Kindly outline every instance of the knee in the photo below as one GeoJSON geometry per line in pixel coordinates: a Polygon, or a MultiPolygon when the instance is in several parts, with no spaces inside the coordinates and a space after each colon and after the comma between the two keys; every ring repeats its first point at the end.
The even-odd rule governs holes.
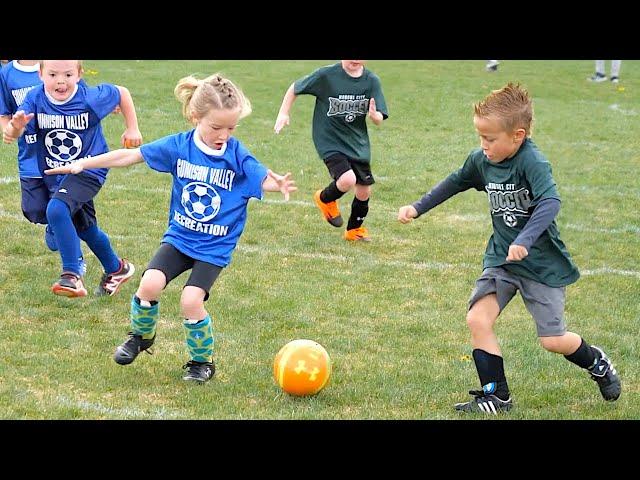
{"type": "Polygon", "coordinates": [[[466,322],[468,327],[472,333],[479,332],[484,330],[491,329],[491,323],[487,317],[479,312],[472,309],[467,314],[466,318],[466,322]]]}
{"type": "Polygon", "coordinates": [[[70,217],[70,212],[69,207],[62,201],[54,198],[48,203],[46,211],[46,216],[49,223],[57,221],[65,217],[70,217]]]}
{"type": "Polygon", "coordinates": [[[200,319],[204,310],[204,302],[205,292],[201,289],[197,287],[188,286],[184,288],[181,296],[180,303],[181,315],[185,318],[195,318],[200,319]]]}
{"type": "Polygon", "coordinates": [[[549,337],[539,337],[539,341],[543,348],[551,352],[558,353],[563,351],[564,343],[564,336],[551,336],[549,337]]]}
{"type": "Polygon", "coordinates": [[[370,199],[371,193],[371,187],[368,185],[356,185],[355,196],[358,200],[362,201],[366,201],[370,199]]]}
{"type": "Polygon", "coordinates": [[[144,274],[137,290],[136,294],[139,298],[149,300],[156,300],[159,298],[162,291],[166,285],[166,279],[163,273],[158,270],[147,270],[144,274]]]}
{"type": "Polygon", "coordinates": [[[348,191],[356,185],[356,178],[355,174],[352,169],[342,174],[336,182],[336,184],[341,191],[348,191]]]}

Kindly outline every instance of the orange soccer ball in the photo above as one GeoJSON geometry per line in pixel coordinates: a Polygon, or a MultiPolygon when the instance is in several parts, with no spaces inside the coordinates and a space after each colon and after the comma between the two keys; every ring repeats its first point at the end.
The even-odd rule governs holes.
{"type": "Polygon", "coordinates": [[[297,396],[314,395],[324,388],[328,382],[331,374],[331,360],[325,348],[314,340],[298,339],[290,342],[283,346],[274,358],[273,371],[275,381],[286,393],[297,396]]]}

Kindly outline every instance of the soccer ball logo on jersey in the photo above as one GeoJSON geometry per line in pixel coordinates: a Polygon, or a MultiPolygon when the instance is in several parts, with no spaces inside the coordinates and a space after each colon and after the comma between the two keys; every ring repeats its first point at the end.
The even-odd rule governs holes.
{"type": "Polygon", "coordinates": [[[516,226],[518,221],[516,215],[507,212],[503,214],[503,220],[506,225],[510,227],[514,227],[516,226]]]}
{"type": "Polygon", "coordinates": [[[208,184],[201,182],[192,182],[184,186],[181,197],[181,203],[189,217],[199,222],[207,222],[214,218],[218,213],[220,209],[221,199],[216,190],[208,184]]]}
{"type": "Polygon", "coordinates": [[[44,142],[48,155],[61,162],[67,163],[76,159],[82,150],[82,141],[80,136],[68,130],[62,129],[57,129],[49,131],[45,137],[44,142]]]}

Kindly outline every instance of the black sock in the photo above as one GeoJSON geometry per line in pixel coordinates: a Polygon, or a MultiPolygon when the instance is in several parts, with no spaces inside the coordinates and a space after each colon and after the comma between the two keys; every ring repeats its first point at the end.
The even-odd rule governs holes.
{"type": "Polygon", "coordinates": [[[563,355],[566,359],[582,368],[587,369],[594,366],[597,361],[599,360],[599,356],[595,350],[591,346],[586,343],[584,339],[581,339],[581,343],[577,350],[573,353],[569,355],[563,355]]]}
{"type": "Polygon", "coordinates": [[[491,383],[495,383],[495,391],[486,393],[492,393],[500,399],[505,400],[510,399],[509,390],[504,372],[503,357],[492,354],[480,349],[474,349],[472,353],[480,381],[483,388],[491,383]]]}
{"type": "Polygon", "coordinates": [[[343,192],[339,190],[336,184],[336,181],[333,182],[320,192],[320,200],[325,203],[329,203],[337,200],[343,196],[347,192],[343,192]]]}
{"type": "Polygon", "coordinates": [[[358,228],[361,226],[369,210],[369,199],[363,201],[358,199],[354,197],[351,210],[350,216],[348,221],[347,230],[358,228]]]}

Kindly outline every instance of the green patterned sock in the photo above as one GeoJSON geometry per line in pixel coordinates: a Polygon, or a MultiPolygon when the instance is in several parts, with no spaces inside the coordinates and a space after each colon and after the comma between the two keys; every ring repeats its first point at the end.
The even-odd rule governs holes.
{"type": "Polygon", "coordinates": [[[186,318],[183,323],[185,331],[186,341],[189,354],[192,360],[198,362],[212,362],[214,346],[213,327],[211,318],[208,314],[204,319],[194,323],[186,318]]]}
{"type": "Polygon", "coordinates": [[[131,301],[130,319],[131,331],[136,335],[141,335],[143,339],[150,339],[154,337],[159,313],[159,302],[151,302],[151,307],[140,306],[140,299],[134,294],[131,301]]]}

